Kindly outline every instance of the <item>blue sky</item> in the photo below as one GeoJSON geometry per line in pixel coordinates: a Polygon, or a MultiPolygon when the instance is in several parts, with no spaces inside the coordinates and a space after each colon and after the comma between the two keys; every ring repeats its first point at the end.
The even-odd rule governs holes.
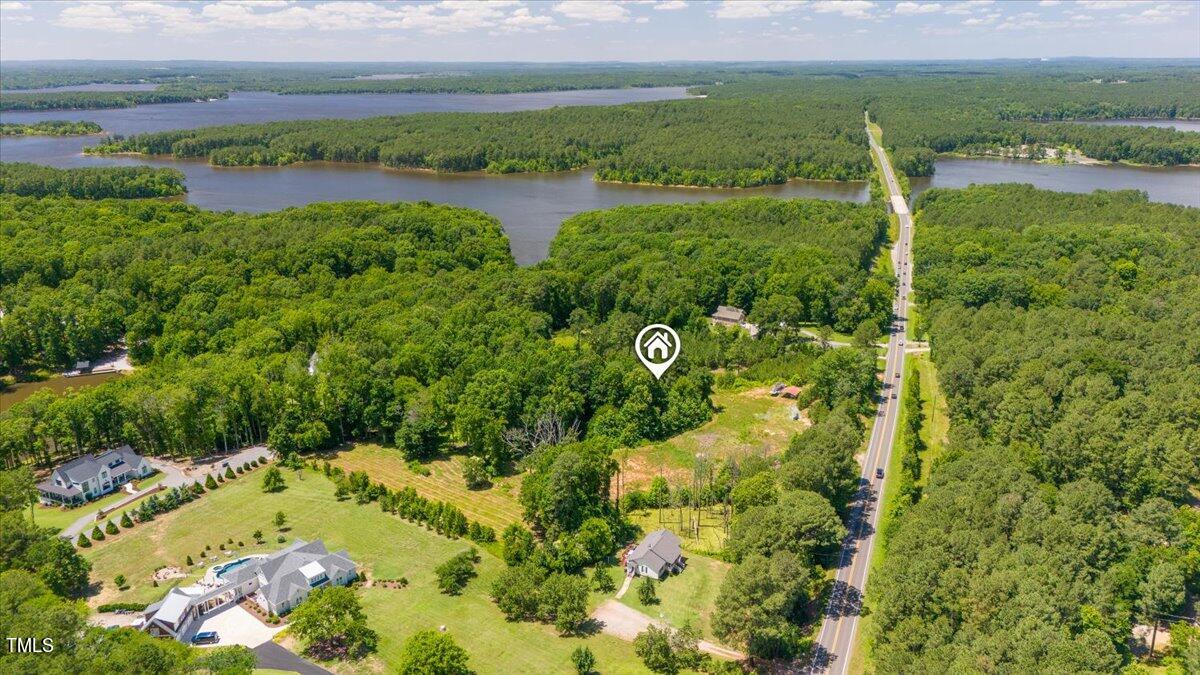
{"type": "Polygon", "coordinates": [[[57,2],[0,0],[0,59],[72,58],[315,61],[356,61],[827,60],[1096,56],[1129,57],[1200,57],[1200,2],[1193,0],[964,1],[954,0],[889,2],[860,0],[740,0],[721,2],[682,0],[607,1],[449,0],[438,2],[294,2],[274,0],[166,2],[144,1],[57,2]]]}

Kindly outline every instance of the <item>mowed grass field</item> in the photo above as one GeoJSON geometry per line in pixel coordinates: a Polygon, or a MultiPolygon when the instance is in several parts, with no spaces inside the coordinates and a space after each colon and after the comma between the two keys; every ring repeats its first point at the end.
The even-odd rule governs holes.
{"type": "MultiPolygon", "coordinates": [[[[41,527],[51,527],[57,530],[62,530],[81,517],[117,503],[130,495],[122,490],[118,490],[99,499],[77,507],[66,509],[59,507],[36,505],[34,517],[36,524],[41,527]]],[[[137,489],[143,489],[153,486],[162,480],[166,476],[162,472],[158,472],[148,477],[136,482],[137,489]]],[[[117,512],[112,520],[119,521],[121,512],[117,512]]],[[[131,508],[139,502],[134,502],[125,509],[131,508]]],[[[84,531],[90,534],[90,527],[84,531]]]]}
{"type": "Polygon", "coordinates": [[[625,485],[629,488],[645,487],[660,472],[671,482],[690,481],[694,458],[700,452],[711,458],[741,458],[752,455],[769,456],[782,453],[792,436],[810,426],[808,418],[802,411],[798,420],[792,420],[792,411],[797,403],[793,400],[769,396],[769,387],[756,387],[744,391],[718,390],[711,396],[717,411],[709,422],[696,429],[682,433],[665,441],[619,451],[617,457],[621,463],[625,485]]]}
{"type": "Polygon", "coordinates": [[[471,490],[466,487],[462,474],[462,456],[455,456],[423,463],[430,472],[430,476],[423,476],[411,470],[399,451],[372,444],[358,444],[349,449],[326,455],[330,463],[349,472],[359,470],[366,471],[373,481],[394,489],[410,486],[421,496],[454,504],[470,519],[492,527],[499,533],[505,526],[522,521],[522,509],[518,501],[521,476],[498,477],[487,489],[471,490]]]}
{"type": "Polygon", "coordinates": [[[261,528],[269,543],[263,546],[249,546],[238,553],[279,550],[272,518],[277,510],[286,513],[289,538],[322,539],[331,550],[345,548],[370,578],[408,578],[409,586],[403,589],[363,588],[360,592],[370,625],[381,635],[377,657],[343,668],[351,672],[395,671],[405,640],[418,630],[444,627],[471,656],[470,666],[478,673],[571,673],[570,652],[585,643],[596,655],[601,673],[646,673],[631,644],[603,634],[569,638],[559,637],[552,627],[539,624],[507,621],[489,599],[490,584],[504,568],[504,562],[482,549],[478,573],[461,596],[446,596],[437,591],[433,568],[471,545],[467,540],[451,540],[383,512],[375,504],[357,505],[351,500],[335,501],[333,483],[318,472],[306,470],[301,481],[294,472],[285,472],[288,488],[277,494],[264,494],[257,480],[236,481],[212,492],[200,500],[83,552],[93,564],[92,578],[111,588],[114,575],[124,573],[132,587],[124,593],[107,591],[91,600],[153,602],[166,593],[166,585],[154,588],[150,579],[156,566],[181,565],[189,553],[194,556],[208,543],[215,549],[229,537],[250,543],[253,530],[261,528]]]}
{"type": "Polygon", "coordinates": [[[680,573],[656,583],[657,604],[645,605],[640,602],[637,590],[642,579],[634,579],[632,586],[619,601],[651,617],[665,621],[674,627],[680,627],[687,623],[699,628],[705,638],[717,642],[712,634],[711,621],[716,599],[722,583],[731,565],[702,555],[686,553],[687,567],[680,573]]]}

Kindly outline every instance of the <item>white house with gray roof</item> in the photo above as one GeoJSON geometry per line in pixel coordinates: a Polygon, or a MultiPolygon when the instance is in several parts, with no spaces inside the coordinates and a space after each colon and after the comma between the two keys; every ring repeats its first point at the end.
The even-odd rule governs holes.
{"type": "Polygon", "coordinates": [[[127,482],[150,475],[154,470],[147,460],[134,452],[128,444],[109,450],[97,455],[85,454],[56,468],[48,478],[37,485],[40,502],[49,505],[79,505],[98,498],[111,492],[127,482]]]}
{"type": "Polygon", "coordinates": [[[682,571],[686,565],[686,558],[682,555],[679,537],[665,528],[647,535],[626,557],[626,573],[631,576],[638,575],[661,579],[670,574],[682,571]]]}
{"type": "Polygon", "coordinates": [[[312,590],[332,585],[348,585],[357,578],[357,567],[345,550],[330,553],[321,540],[307,542],[298,539],[286,548],[266,556],[242,559],[218,568],[210,587],[201,585],[172,589],[162,601],[149,606],[143,612],[142,627],[153,635],[184,639],[196,620],[230,603],[249,598],[267,612],[283,616],[305,600],[312,590]]]}

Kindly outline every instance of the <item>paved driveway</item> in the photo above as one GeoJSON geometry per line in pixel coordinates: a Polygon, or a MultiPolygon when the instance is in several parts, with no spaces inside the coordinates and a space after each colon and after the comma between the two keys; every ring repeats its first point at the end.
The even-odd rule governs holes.
{"type": "MultiPolygon", "coordinates": [[[[653,624],[663,628],[668,625],[613,599],[602,602],[591,617],[601,623],[603,632],[631,642],[640,633],[653,624]]],[[[742,660],[746,658],[746,654],[701,639],[698,646],[701,651],[727,659],[742,660]]]]}
{"type": "Polygon", "coordinates": [[[257,659],[257,668],[296,672],[302,675],[331,675],[330,672],[302,658],[274,642],[267,642],[253,649],[257,659]]]}
{"type": "Polygon", "coordinates": [[[281,630],[283,626],[270,627],[264,624],[248,611],[239,605],[231,603],[224,608],[203,618],[201,622],[193,625],[183,637],[189,642],[195,634],[206,631],[216,631],[219,637],[218,646],[231,645],[242,645],[252,648],[271,641],[274,635],[281,630]]]}

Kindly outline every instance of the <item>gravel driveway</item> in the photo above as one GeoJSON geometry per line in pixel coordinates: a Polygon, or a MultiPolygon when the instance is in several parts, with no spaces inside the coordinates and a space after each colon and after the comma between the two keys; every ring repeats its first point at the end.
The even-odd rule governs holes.
{"type": "MultiPolygon", "coordinates": [[[[655,620],[648,616],[613,599],[607,599],[593,613],[592,618],[601,623],[603,632],[630,642],[652,624],[662,627],[669,626],[663,622],[655,620]]],[[[718,657],[736,660],[746,659],[746,654],[701,639],[698,646],[700,650],[718,657]]]]}

